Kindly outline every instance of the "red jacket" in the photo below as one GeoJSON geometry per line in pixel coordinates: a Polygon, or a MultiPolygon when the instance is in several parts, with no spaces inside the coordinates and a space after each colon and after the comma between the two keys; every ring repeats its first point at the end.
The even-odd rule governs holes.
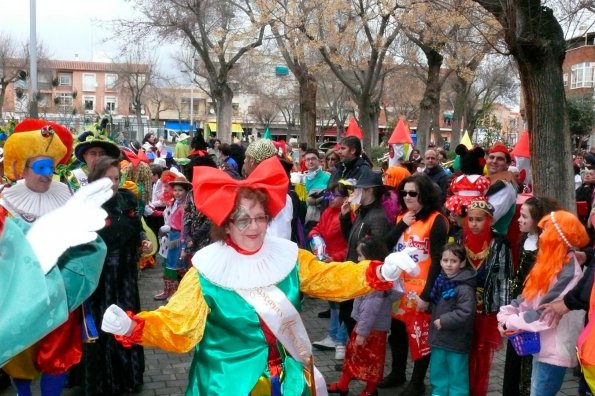
{"type": "Polygon", "coordinates": [[[340,225],[339,216],[341,211],[340,207],[336,208],[329,207],[324,210],[317,225],[312,229],[308,235],[308,239],[316,235],[320,235],[325,242],[326,246],[326,253],[330,256],[332,260],[341,262],[345,260],[347,249],[347,243],[342,233],[340,225]]]}

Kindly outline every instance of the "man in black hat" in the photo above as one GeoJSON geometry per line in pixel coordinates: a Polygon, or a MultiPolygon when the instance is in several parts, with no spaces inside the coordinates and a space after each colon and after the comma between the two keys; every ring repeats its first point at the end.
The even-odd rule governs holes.
{"type": "MultiPolygon", "coordinates": [[[[346,261],[358,261],[357,245],[361,239],[367,236],[382,241],[389,228],[388,221],[380,199],[384,191],[384,186],[381,174],[372,170],[368,167],[364,167],[354,186],[354,191],[342,206],[340,218],[341,230],[348,243],[346,261]],[[352,206],[356,207],[355,218],[352,222],[351,214],[352,206]]],[[[353,306],[353,299],[340,303],[340,320],[345,323],[350,335],[355,325],[355,321],[350,317],[353,306]]],[[[336,346],[334,358],[338,359],[345,352],[336,346]]]]}
{"type": "Polygon", "coordinates": [[[120,147],[102,135],[96,135],[90,131],[85,131],[76,138],[78,142],[75,146],[74,151],[75,157],[82,163],[80,167],[71,170],[65,174],[65,181],[72,190],[76,191],[82,186],[88,184],[87,176],[94,167],[94,163],[100,156],[108,156],[116,159],[120,158],[121,154],[120,147]]]}

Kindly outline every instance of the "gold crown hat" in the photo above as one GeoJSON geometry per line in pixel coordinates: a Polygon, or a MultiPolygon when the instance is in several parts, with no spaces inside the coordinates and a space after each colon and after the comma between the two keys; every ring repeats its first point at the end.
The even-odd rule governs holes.
{"type": "Polygon", "coordinates": [[[483,199],[479,199],[472,201],[470,205],[467,208],[467,213],[472,210],[476,209],[477,210],[481,210],[487,213],[488,215],[493,216],[494,214],[494,207],[487,201],[483,199]]]}
{"type": "Polygon", "coordinates": [[[26,119],[15,126],[13,133],[9,136],[4,145],[4,173],[6,177],[12,181],[21,179],[27,160],[34,157],[43,156],[51,157],[54,161],[55,165],[67,163],[71,156],[74,138],[67,128],[54,122],[37,119],[26,119]]]}

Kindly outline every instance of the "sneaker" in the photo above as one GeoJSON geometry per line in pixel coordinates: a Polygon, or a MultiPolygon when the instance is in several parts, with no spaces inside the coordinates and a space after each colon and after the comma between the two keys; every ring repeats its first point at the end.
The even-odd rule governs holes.
{"type": "Polygon", "coordinates": [[[336,342],[329,336],[328,335],[322,340],[313,342],[312,344],[315,348],[323,350],[334,350],[336,346],[336,342]]]}
{"type": "Polygon", "coordinates": [[[346,347],[343,345],[336,345],[335,350],[335,360],[344,360],[345,356],[346,347]]]}

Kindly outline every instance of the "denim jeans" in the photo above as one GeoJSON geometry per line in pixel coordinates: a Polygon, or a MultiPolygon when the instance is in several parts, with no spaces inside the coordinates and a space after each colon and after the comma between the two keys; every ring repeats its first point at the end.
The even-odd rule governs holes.
{"type": "Polygon", "coordinates": [[[342,345],[346,345],[348,337],[346,328],[344,324],[340,322],[339,317],[339,307],[338,303],[333,302],[329,302],[330,308],[330,326],[328,332],[329,336],[336,342],[342,345]]]}
{"type": "Polygon", "coordinates": [[[531,396],[555,396],[561,388],[567,368],[537,361],[535,358],[533,362],[531,382],[531,396]]]}

